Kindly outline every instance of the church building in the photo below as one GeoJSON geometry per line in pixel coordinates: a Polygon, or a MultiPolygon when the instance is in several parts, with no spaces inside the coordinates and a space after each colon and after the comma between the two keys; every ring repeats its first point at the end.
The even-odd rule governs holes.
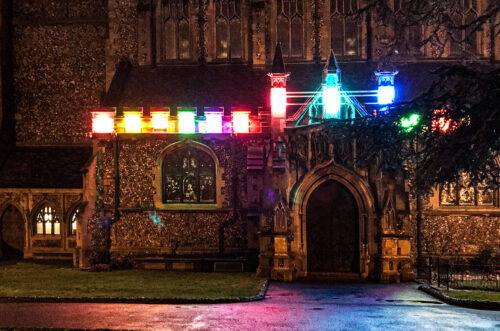
{"type": "MultiPolygon", "coordinates": [[[[489,28],[473,33],[466,44],[447,43],[439,55],[432,46],[420,43],[426,36],[425,26],[408,27],[406,44],[388,66],[384,62],[384,38],[392,28],[374,23],[368,14],[354,15],[366,2],[362,0],[94,0],[84,1],[2,0],[2,78],[0,164],[0,258],[15,255],[29,259],[71,259],[76,267],[87,268],[104,261],[116,267],[201,271],[254,271],[263,276],[286,281],[317,278],[354,280],[373,279],[383,282],[407,281],[415,277],[416,260],[431,256],[469,258],[500,247],[500,192],[484,188],[440,185],[418,207],[404,174],[386,173],[375,164],[362,168],[355,164],[362,144],[332,144],[324,128],[329,119],[349,122],[400,101],[411,100],[432,85],[434,71],[444,64],[463,62],[466,53],[480,63],[500,56],[500,36],[490,38],[489,28]]],[[[478,16],[486,7],[487,1],[461,0],[464,21],[478,16]]],[[[394,16],[405,10],[401,1],[389,0],[394,16]]]]}

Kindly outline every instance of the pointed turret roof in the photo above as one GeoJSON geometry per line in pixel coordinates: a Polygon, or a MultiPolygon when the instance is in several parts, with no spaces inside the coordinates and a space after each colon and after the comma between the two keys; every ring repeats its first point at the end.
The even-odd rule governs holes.
{"type": "Polygon", "coordinates": [[[337,62],[337,61],[332,48],[329,59],[325,66],[325,70],[329,73],[340,72],[340,69],[337,62]]]}
{"type": "Polygon", "coordinates": [[[275,52],[274,59],[272,64],[271,73],[286,73],[285,66],[282,53],[281,47],[281,43],[279,41],[276,46],[275,52]]]}

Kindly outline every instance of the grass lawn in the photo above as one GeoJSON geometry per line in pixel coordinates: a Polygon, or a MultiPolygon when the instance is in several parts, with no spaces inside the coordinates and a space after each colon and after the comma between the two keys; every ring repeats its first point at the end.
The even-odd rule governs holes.
{"type": "Polygon", "coordinates": [[[188,299],[207,298],[211,299],[249,297],[258,295],[264,281],[253,273],[210,273],[188,272],[145,270],[118,270],[110,272],[93,272],[81,271],[67,265],[20,261],[14,264],[0,263],[0,296],[8,296],[79,297],[160,298],[184,298],[188,299]]]}
{"type": "Polygon", "coordinates": [[[500,301],[500,292],[490,291],[468,290],[452,290],[443,292],[447,295],[459,299],[477,300],[488,301],[500,301]]]}

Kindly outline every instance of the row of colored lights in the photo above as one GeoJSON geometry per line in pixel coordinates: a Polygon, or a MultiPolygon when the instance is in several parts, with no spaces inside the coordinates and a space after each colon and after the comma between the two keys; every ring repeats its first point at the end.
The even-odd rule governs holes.
{"type": "Polygon", "coordinates": [[[150,109],[150,115],[145,117],[141,110],[125,110],[122,117],[115,117],[115,110],[97,110],[92,112],[92,133],[97,134],[128,133],[180,133],[184,134],[201,133],[256,133],[260,132],[260,123],[250,119],[250,111],[244,110],[232,111],[231,116],[224,116],[222,108],[212,108],[205,110],[203,116],[196,116],[196,108],[183,108],[179,107],[177,111],[177,116],[171,116],[169,107],[158,108],[150,109]]]}

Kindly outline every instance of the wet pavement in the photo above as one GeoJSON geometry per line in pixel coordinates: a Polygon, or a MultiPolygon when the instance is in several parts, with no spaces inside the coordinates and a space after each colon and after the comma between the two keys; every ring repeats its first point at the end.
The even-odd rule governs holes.
{"type": "Polygon", "coordinates": [[[424,293],[417,290],[417,285],[412,283],[384,285],[378,284],[339,284],[271,283],[266,300],[252,303],[204,305],[153,305],[131,304],[38,304],[29,303],[0,304],[0,327],[84,328],[93,329],[97,328],[149,330],[344,330],[500,330],[500,312],[466,309],[445,304],[424,293]]]}

